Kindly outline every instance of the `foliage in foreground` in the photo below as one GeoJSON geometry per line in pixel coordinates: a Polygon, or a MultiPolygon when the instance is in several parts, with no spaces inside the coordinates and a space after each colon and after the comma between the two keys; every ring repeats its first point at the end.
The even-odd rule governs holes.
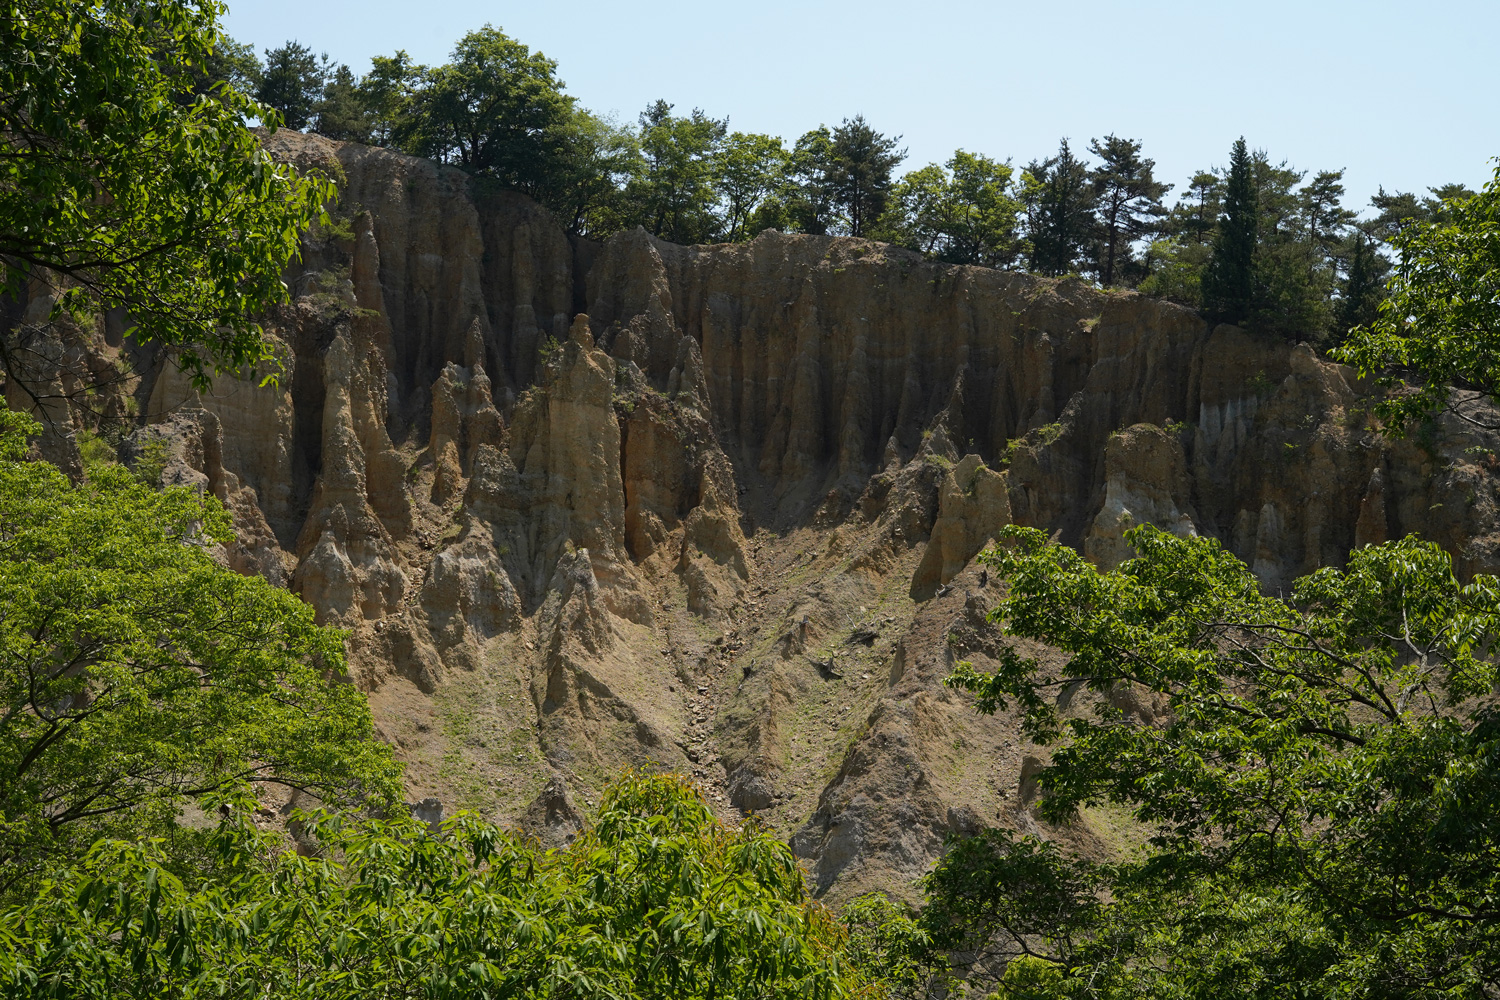
{"type": "MultiPolygon", "coordinates": [[[[45,285],[77,309],[123,309],[133,320],[138,340],[159,342],[201,384],[214,372],[272,360],[254,317],[287,297],[280,277],[304,230],[319,217],[333,187],[273,163],[245,123],[262,109],[230,85],[205,88],[205,73],[223,71],[217,23],[223,7],[212,0],[96,0],[89,2],[10,0],[0,18],[0,297],[24,299],[28,285],[45,285]]],[[[13,376],[26,362],[8,330],[0,330],[0,359],[13,376]]]]}
{"type": "Polygon", "coordinates": [[[343,634],[314,624],[312,609],[289,592],[219,567],[206,547],[230,539],[228,516],[216,500],[185,489],[152,490],[118,467],[96,469],[89,482],[76,486],[48,463],[25,461],[26,432],[39,429],[28,417],[0,408],[0,893],[25,885],[39,870],[80,857],[100,837],[188,836],[177,824],[183,805],[206,793],[225,793],[266,782],[308,790],[332,805],[390,807],[400,803],[399,769],[386,746],[373,739],[370,711],[363,695],[344,679],[343,634]]]}
{"type": "Polygon", "coordinates": [[[1070,856],[1056,846],[994,830],[950,853],[929,880],[928,922],[940,947],[1045,961],[1050,995],[1184,997],[1495,997],[1500,969],[1500,719],[1495,641],[1500,637],[1500,581],[1484,575],[1461,585],[1441,548],[1413,538],[1354,551],[1345,569],[1324,568],[1298,581],[1289,600],[1265,596],[1248,568],[1209,539],[1176,537],[1144,525],[1126,534],[1139,556],[1104,575],[1036,530],[1012,527],[985,559],[1009,580],[1010,591],[992,615],[1008,635],[1044,641],[1072,654],[1059,671],[1011,651],[993,675],[960,664],[950,683],[975,693],[984,713],[1018,704],[1029,736],[1057,746],[1040,779],[1044,817],[1067,823],[1081,806],[1115,802],[1155,833],[1139,855],[1110,865],[1070,856]],[[1107,693],[1121,684],[1155,692],[1171,701],[1168,721],[1149,726],[1104,705],[1095,717],[1062,717],[1055,696],[1072,685],[1107,693]]]}
{"type": "Polygon", "coordinates": [[[829,914],[808,899],[800,870],[788,848],[752,824],[732,829],[717,822],[699,794],[681,778],[627,775],[607,790],[596,822],[567,850],[549,851],[465,815],[446,821],[440,836],[414,820],[353,822],[329,815],[309,819],[303,856],[243,821],[243,806],[235,807],[213,837],[226,874],[196,891],[171,874],[157,846],[103,840],[82,866],[47,884],[34,902],[0,916],[0,984],[7,996],[93,998],[208,996],[231,998],[451,998],[530,997],[833,998],[859,993],[854,974],[840,962],[841,931],[829,914]]]}
{"type": "Polygon", "coordinates": [[[1404,226],[1392,238],[1400,257],[1374,322],[1355,330],[1339,358],[1358,367],[1364,375],[1378,375],[1384,388],[1395,390],[1377,403],[1377,413],[1394,429],[1418,424],[1436,410],[1448,410],[1479,426],[1491,426],[1494,420],[1477,414],[1469,404],[1477,398],[1500,404],[1500,169],[1498,165],[1493,178],[1472,198],[1450,200],[1441,219],[1404,226]]]}

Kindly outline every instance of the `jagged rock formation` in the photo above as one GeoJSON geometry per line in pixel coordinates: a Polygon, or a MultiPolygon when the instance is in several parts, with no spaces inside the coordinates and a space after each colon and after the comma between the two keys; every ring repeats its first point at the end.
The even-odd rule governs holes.
{"type": "MultiPolygon", "coordinates": [[[[619,766],[668,767],[696,775],[727,815],[753,811],[791,838],[821,892],[839,896],[872,884],[907,892],[950,833],[999,822],[1032,831],[1025,760],[1041,759],[1008,718],[984,719],[940,683],[957,656],[984,664],[1000,652],[984,618],[998,587],[972,559],[1005,523],[1037,525],[1106,566],[1128,556],[1122,531],[1140,521],[1218,538],[1275,588],[1361,544],[1416,530],[1445,544],[1465,572],[1497,570],[1496,441],[1442,422],[1398,444],[1376,434],[1349,373],[1302,348],[1204,324],[1193,312],[1137,296],[991,270],[947,266],[864,240],[766,234],[744,245],[677,247],[632,231],[600,245],[567,238],[546,212],[518,195],[480,193],[462,173],[397,154],[281,131],[266,140],[275,155],[347,177],[338,213],[348,227],[308,235],[292,303],[267,323],[285,365],[278,386],[225,378],[202,397],[159,361],[133,390],[145,422],[126,450],[167,456],[162,475],[215,492],[235,514],[241,535],[228,563],[297,588],[325,621],[349,628],[356,681],[369,692],[381,733],[409,764],[410,798],[477,809],[564,843],[619,766]]],[[[1111,698],[1144,719],[1157,709],[1132,691],[1111,698]]],[[[1046,834],[1094,843],[1088,824],[1046,834]]]]}

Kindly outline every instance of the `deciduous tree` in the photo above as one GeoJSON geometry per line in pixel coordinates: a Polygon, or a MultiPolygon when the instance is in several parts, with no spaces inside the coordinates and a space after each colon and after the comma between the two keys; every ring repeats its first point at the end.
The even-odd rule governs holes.
{"type": "MultiPolygon", "coordinates": [[[[287,295],[280,275],[333,188],[270,161],[245,123],[260,110],[235,87],[221,88],[215,100],[193,100],[195,73],[204,72],[221,37],[216,29],[217,3],[109,0],[82,4],[18,0],[0,28],[0,295],[15,298],[28,286],[48,288],[66,304],[122,310],[132,318],[136,339],[160,344],[200,383],[216,368],[234,369],[271,359],[255,317],[287,295]]],[[[0,355],[13,379],[18,373],[17,343],[9,329],[0,331],[0,355]]]]}
{"type": "Polygon", "coordinates": [[[185,489],[151,490],[119,467],[92,470],[89,483],[75,486],[47,463],[25,461],[25,431],[38,429],[18,413],[0,409],[0,889],[79,856],[100,836],[149,837],[173,829],[182,806],[199,796],[270,782],[310,791],[331,804],[388,808],[400,804],[398,774],[387,746],[375,741],[365,697],[344,679],[343,635],[314,625],[312,609],[288,591],[220,567],[207,549],[230,538],[229,519],[217,501],[185,489]]]}
{"type": "Polygon", "coordinates": [[[1208,538],[1182,538],[1142,525],[1126,533],[1139,556],[1104,574],[1036,529],[1010,528],[986,559],[1009,587],[992,616],[1006,635],[1050,644],[1069,656],[1053,666],[1009,646],[990,675],[961,664],[949,682],[975,693],[983,713],[1016,704],[1028,737],[1055,748],[1039,776],[1041,816],[1062,823],[1084,806],[1110,804],[1131,811],[1145,841],[1139,853],[1102,864],[1053,845],[996,831],[947,856],[933,877],[929,921],[947,947],[993,949],[997,958],[1039,955],[1054,972],[1053,996],[1166,996],[1210,1000],[1271,995],[1488,997],[1500,970],[1500,800],[1492,772],[1500,755],[1500,721],[1491,696],[1499,682],[1500,580],[1484,575],[1462,584],[1441,548],[1414,538],[1355,550],[1344,569],[1324,568],[1298,581],[1287,598],[1265,595],[1251,570],[1208,538]],[[1108,696],[1125,688],[1163,705],[1160,719],[1127,717],[1108,696]],[[1093,690],[1100,698],[1093,712],[1063,712],[1056,697],[1064,690],[1093,690]]]}
{"type": "Polygon", "coordinates": [[[1490,427],[1496,421],[1470,405],[1474,400],[1500,400],[1500,167],[1478,195],[1444,202],[1441,207],[1442,221],[1411,221],[1390,235],[1398,258],[1376,321],[1355,330],[1337,356],[1380,380],[1389,393],[1377,403],[1377,411],[1392,429],[1405,429],[1445,409],[1471,422],[1490,427]]]}
{"type": "Polygon", "coordinates": [[[626,194],[636,205],[637,216],[649,231],[664,239],[683,244],[706,243],[719,237],[719,222],[713,211],[716,199],[714,185],[717,157],[727,130],[727,120],[712,119],[698,108],[685,116],[671,115],[673,105],[659,99],[644,111],[639,117],[639,143],[642,154],[642,165],[626,194]]]}

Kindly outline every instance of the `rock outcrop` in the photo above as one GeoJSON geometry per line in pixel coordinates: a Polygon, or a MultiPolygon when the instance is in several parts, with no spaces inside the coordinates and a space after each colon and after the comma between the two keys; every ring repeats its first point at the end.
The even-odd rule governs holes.
{"type": "MultiPolygon", "coordinates": [[[[547,212],[518,195],[480,193],[461,172],[397,154],[283,131],[266,138],[273,155],[346,178],[337,212],[346,225],[308,235],[290,284],[295,301],[266,322],[283,364],[278,384],[225,377],[202,395],[148,353],[131,397],[142,418],[127,457],[162,461],[162,479],[214,492],[234,513],[241,537],[226,562],[297,589],[325,621],[349,629],[354,678],[370,695],[381,733],[408,764],[409,798],[480,811],[565,843],[621,765],[669,768],[695,775],[727,817],[755,812],[793,841],[820,892],[837,897],[874,884],[907,893],[950,834],[997,823],[1033,830],[1025,761],[1041,759],[1008,717],[982,718],[941,683],[957,657],[984,664],[1000,654],[986,616],[999,588],[974,558],[1004,524],[1035,525],[1108,567],[1130,555],[1122,533],[1142,521],[1221,540],[1274,588],[1345,557],[1350,547],[1416,531],[1449,547],[1463,573],[1500,570],[1499,442],[1445,420],[1394,444],[1377,433],[1350,373],[1302,348],[1205,322],[1184,308],[1083,283],[943,264],[866,240],[764,233],[747,244],[679,248],[634,230],[599,244],[567,237],[547,212]]],[[[1124,690],[1110,698],[1145,719],[1161,709],[1124,690]]],[[[80,336],[32,332],[59,357],[80,336]]],[[[66,454],[67,414],[47,446],[66,454]]]]}

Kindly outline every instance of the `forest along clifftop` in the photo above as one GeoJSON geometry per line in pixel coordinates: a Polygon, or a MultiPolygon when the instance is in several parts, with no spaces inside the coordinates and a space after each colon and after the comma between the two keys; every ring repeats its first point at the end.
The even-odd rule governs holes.
{"type": "MultiPolygon", "coordinates": [[[[1191,311],[1129,293],[1102,293],[1083,282],[945,265],[861,239],[763,234],[747,244],[678,247],[635,230],[600,244],[568,238],[546,211],[515,193],[484,193],[466,174],[420,159],[282,130],[265,140],[274,156],[344,177],[334,225],[306,237],[303,262],[287,278],[296,300],[266,323],[287,366],[278,388],[224,378],[202,399],[159,362],[134,390],[147,423],[128,444],[134,455],[160,439],[167,481],[203,483],[231,507],[241,536],[227,560],[299,590],[324,621],[352,629],[351,660],[385,737],[407,763],[411,796],[521,824],[559,843],[569,838],[609,777],[625,764],[692,773],[727,817],[753,812],[793,841],[821,893],[838,898],[875,885],[908,894],[950,833],[1000,824],[1110,852],[1130,834],[1107,815],[1052,829],[1032,817],[1026,775],[1045,754],[1025,742],[1011,717],[982,718],[940,683],[957,657],[985,666],[999,650],[985,616],[997,594],[972,559],[1005,523],[1039,526],[1106,567],[1127,557],[1122,531],[1140,521],[1220,539],[1274,589],[1318,566],[1340,563],[1351,547],[1416,531],[1447,546],[1463,573],[1499,570],[1495,471],[1500,442],[1445,421],[1395,444],[1375,434],[1350,373],[1300,347],[1206,324],[1191,311]]],[[[1162,707],[1136,691],[1111,697],[1146,725],[1162,707]]]]}

